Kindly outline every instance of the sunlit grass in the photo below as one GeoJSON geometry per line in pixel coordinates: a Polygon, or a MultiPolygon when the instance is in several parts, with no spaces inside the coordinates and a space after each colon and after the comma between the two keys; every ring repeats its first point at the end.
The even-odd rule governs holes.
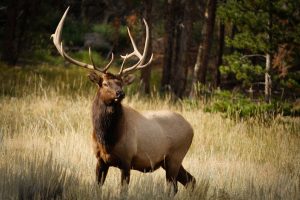
{"type": "MultiPolygon", "coordinates": [[[[53,198],[76,199],[168,199],[165,189],[165,173],[161,168],[153,173],[144,174],[133,171],[129,188],[128,194],[120,193],[120,173],[118,169],[111,168],[104,186],[100,188],[95,182],[95,170],[96,160],[92,152],[90,135],[92,130],[90,108],[96,88],[86,80],[86,72],[75,68],[64,70],[57,68],[28,69],[24,71],[20,69],[4,69],[1,73],[0,120],[0,199],[49,199],[53,198]]],[[[218,114],[203,113],[201,106],[193,107],[184,103],[172,104],[167,97],[163,99],[153,95],[147,99],[135,95],[126,98],[124,103],[129,105],[140,111],[147,110],[169,109],[181,113],[192,125],[195,131],[195,136],[191,147],[183,163],[186,169],[197,178],[197,185],[194,191],[185,190],[181,185],[175,199],[300,199],[300,118],[276,117],[267,123],[258,121],[254,118],[237,121],[224,118],[218,114]]]]}

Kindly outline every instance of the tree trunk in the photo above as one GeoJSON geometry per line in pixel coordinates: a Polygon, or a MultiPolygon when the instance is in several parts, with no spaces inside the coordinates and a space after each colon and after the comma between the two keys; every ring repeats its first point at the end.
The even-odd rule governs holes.
{"type": "Polygon", "coordinates": [[[170,90],[170,84],[172,71],[172,67],[173,49],[174,44],[173,42],[174,38],[175,22],[175,11],[174,13],[175,5],[175,0],[165,0],[165,37],[165,41],[164,39],[165,47],[164,54],[163,71],[161,83],[161,89],[162,91],[166,91],[170,90]]]}
{"type": "Polygon", "coordinates": [[[176,0],[170,0],[166,2],[167,8],[166,25],[165,23],[166,33],[164,62],[164,64],[162,83],[162,90],[169,89],[175,96],[180,98],[184,95],[186,87],[188,69],[187,62],[188,51],[190,46],[190,42],[192,31],[192,21],[191,17],[192,9],[192,0],[182,0],[184,1],[176,0]]]}
{"type": "Polygon", "coordinates": [[[200,42],[197,55],[197,58],[194,69],[192,85],[191,96],[195,96],[195,85],[199,82],[203,84],[205,84],[206,80],[207,67],[208,63],[209,55],[211,47],[213,36],[214,23],[215,23],[216,8],[217,0],[209,0],[205,15],[205,22],[202,31],[203,38],[202,42],[200,42]]]}
{"type": "Polygon", "coordinates": [[[87,8],[87,0],[81,0],[80,11],[80,13],[81,19],[83,23],[87,23],[88,19],[87,21],[87,17],[86,14],[88,9],[87,8]]]}
{"type": "Polygon", "coordinates": [[[267,53],[266,56],[266,63],[265,80],[265,101],[269,103],[271,98],[271,85],[272,85],[271,81],[271,77],[269,73],[271,68],[271,57],[269,53],[267,53]]]}
{"type": "Polygon", "coordinates": [[[17,63],[18,59],[22,52],[27,51],[31,51],[33,38],[32,39],[32,34],[35,30],[30,26],[32,22],[32,19],[35,19],[39,17],[40,13],[38,13],[38,9],[40,6],[41,0],[21,1],[17,0],[13,0],[8,3],[7,14],[7,18],[5,27],[4,32],[5,32],[3,41],[2,54],[2,60],[10,65],[14,65],[17,63]]]}
{"type": "Polygon", "coordinates": [[[120,31],[120,27],[121,23],[120,18],[119,16],[115,16],[115,17],[112,23],[113,23],[113,44],[111,50],[107,56],[108,57],[109,57],[112,51],[118,49],[119,47],[119,43],[120,31]]]}
{"type": "Polygon", "coordinates": [[[187,60],[188,52],[190,45],[190,40],[192,32],[192,21],[191,17],[192,9],[191,0],[180,1],[183,3],[178,3],[178,7],[181,8],[181,12],[177,13],[178,18],[177,21],[175,42],[176,46],[173,65],[172,64],[173,71],[172,76],[171,87],[174,93],[177,97],[182,98],[185,92],[186,86],[188,69],[187,60]]]}
{"type": "Polygon", "coordinates": [[[17,38],[17,18],[19,11],[19,4],[18,0],[11,0],[9,4],[7,10],[7,18],[5,27],[2,52],[2,60],[5,62],[9,65],[15,65],[17,61],[18,57],[17,38]]]}
{"type": "MultiPolygon", "coordinates": [[[[145,0],[144,3],[144,8],[143,15],[147,22],[149,27],[149,41],[148,54],[146,58],[146,61],[149,60],[152,53],[152,15],[151,17],[152,9],[152,0],[145,0]]],[[[141,70],[141,92],[147,94],[151,93],[150,92],[150,85],[151,71],[151,67],[149,66],[141,70]]],[[[144,40],[145,42],[145,37],[144,40]]]]}
{"type": "Polygon", "coordinates": [[[218,46],[217,61],[215,66],[214,79],[214,85],[215,87],[219,87],[221,83],[221,78],[220,71],[219,69],[222,64],[222,59],[224,47],[225,30],[225,26],[224,23],[220,22],[219,26],[218,37],[218,46]]]}
{"type": "Polygon", "coordinates": [[[272,35],[272,28],[273,24],[272,17],[272,3],[270,0],[268,3],[268,24],[268,31],[267,38],[269,42],[269,48],[267,53],[266,54],[266,59],[265,78],[265,101],[268,103],[270,103],[271,99],[271,89],[272,85],[270,72],[271,68],[271,60],[272,44],[273,40],[272,35]]]}
{"type": "Polygon", "coordinates": [[[199,73],[199,81],[203,84],[205,84],[206,80],[207,67],[209,59],[209,55],[211,47],[213,36],[213,32],[215,20],[216,8],[216,1],[218,0],[210,0],[208,6],[208,13],[207,21],[205,26],[207,26],[206,31],[204,36],[203,47],[203,53],[202,60],[201,60],[199,68],[200,68],[199,73]]]}

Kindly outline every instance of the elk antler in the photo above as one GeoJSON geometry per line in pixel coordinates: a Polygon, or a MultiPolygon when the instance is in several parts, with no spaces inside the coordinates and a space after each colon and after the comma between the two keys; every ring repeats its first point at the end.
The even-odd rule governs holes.
{"type": "Polygon", "coordinates": [[[94,68],[94,69],[103,73],[106,73],[107,69],[108,70],[112,63],[114,59],[114,55],[115,54],[111,53],[111,59],[109,63],[103,68],[105,69],[101,69],[99,68],[95,65],[92,57],[91,49],[89,46],[89,55],[90,61],[91,61],[94,68]]]}
{"type": "Polygon", "coordinates": [[[146,29],[146,35],[144,48],[143,53],[142,55],[138,50],[130,32],[129,28],[127,26],[128,34],[129,35],[133,48],[133,52],[124,56],[120,56],[123,58],[123,62],[120,70],[119,73],[120,76],[125,75],[131,73],[136,70],[141,69],[147,66],[151,63],[153,58],[153,54],[151,54],[151,56],[149,60],[145,65],[144,62],[144,61],[147,55],[147,53],[149,42],[149,28],[147,23],[145,19],[143,19],[146,29]],[[124,69],[124,64],[126,60],[127,59],[133,56],[134,56],[135,56],[139,58],[139,61],[131,67],[124,69]]]}
{"type": "Polygon", "coordinates": [[[56,29],[54,34],[51,35],[51,38],[53,38],[53,42],[54,44],[61,56],[65,58],[69,62],[82,67],[93,70],[98,71],[102,73],[106,73],[106,72],[112,63],[114,58],[113,54],[112,53],[111,60],[106,66],[104,69],[99,69],[101,68],[96,67],[93,61],[90,48],[89,49],[89,56],[92,63],[92,65],[82,62],[76,60],[72,58],[66,53],[65,52],[63,48],[63,44],[61,40],[61,36],[62,30],[67,13],[68,13],[69,7],[68,7],[65,12],[60,21],[56,29]]]}

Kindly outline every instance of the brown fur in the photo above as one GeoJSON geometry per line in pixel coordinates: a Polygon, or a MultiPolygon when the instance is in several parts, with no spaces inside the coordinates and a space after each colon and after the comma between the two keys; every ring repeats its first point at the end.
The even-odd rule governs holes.
{"type": "Polygon", "coordinates": [[[91,53],[90,58],[93,65],[77,61],[64,52],[61,41],[61,34],[63,26],[69,7],[65,12],[52,36],[54,44],[60,54],[68,61],[76,65],[92,70],[89,79],[98,85],[98,91],[95,98],[92,111],[93,125],[93,140],[95,153],[98,160],[96,168],[96,175],[98,183],[103,184],[110,166],[115,166],[121,169],[121,184],[129,183],[130,177],[130,170],[133,169],[144,172],[153,171],[161,166],[165,169],[167,181],[173,185],[175,193],[177,190],[177,181],[181,182],[185,187],[190,183],[194,185],[196,180],[182,167],[182,162],[192,142],[193,136],[193,130],[190,124],[180,115],[176,113],[168,111],[156,111],[144,113],[138,112],[131,108],[121,105],[121,102],[125,95],[122,87],[132,82],[134,78],[131,73],[146,67],[151,63],[153,57],[153,53],[147,63],[145,61],[149,39],[149,28],[146,21],[143,19],[146,29],[146,33],[145,46],[142,54],[136,49],[129,30],[128,31],[134,51],[123,58],[123,63],[117,76],[106,72],[113,62],[113,54],[110,62],[102,69],[97,68],[93,63],[91,53]],[[125,69],[123,68],[125,60],[134,56],[138,56],[139,60],[136,64],[125,69]]]}
{"type": "Polygon", "coordinates": [[[95,134],[98,142],[99,142],[108,150],[114,146],[117,142],[119,137],[117,130],[116,130],[120,120],[122,117],[122,107],[120,103],[109,103],[109,105],[107,105],[101,100],[101,96],[103,98],[100,92],[98,90],[97,96],[94,101],[92,111],[92,115],[94,131],[95,134]]]}
{"type": "Polygon", "coordinates": [[[189,147],[193,136],[193,130],[181,115],[167,111],[157,112],[150,112],[146,116],[128,107],[124,107],[121,103],[123,96],[119,98],[116,94],[122,90],[122,86],[125,82],[120,78],[110,74],[106,74],[100,77],[92,73],[89,78],[98,84],[99,87],[92,106],[93,134],[94,151],[98,160],[96,168],[96,176],[99,184],[103,184],[110,166],[121,168],[121,184],[129,183],[130,175],[130,169],[134,169],[143,172],[151,172],[161,167],[165,168],[167,181],[173,184],[175,193],[177,190],[177,180],[185,186],[190,184],[195,185],[195,178],[182,167],[181,162],[189,147]],[[170,130],[170,128],[183,133],[176,139],[176,134],[164,133],[157,133],[166,130],[170,130]],[[160,138],[153,138],[159,134],[160,138]],[[150,145],[148,148],[144,145],[150,145]]]}

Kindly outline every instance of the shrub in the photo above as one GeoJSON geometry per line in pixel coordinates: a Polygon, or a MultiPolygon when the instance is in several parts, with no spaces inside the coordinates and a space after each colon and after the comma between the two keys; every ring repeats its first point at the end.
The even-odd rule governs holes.
{"type": "Polygon", "coordinates": [[[299,115],[299,109],[294,109],[292,104],[290,102],[273,100],[271,103],[266,103],[261,99],[255,100],[251,99],[240,93],[232,93],[228,91],[218,91],[213,94],[212,100],[205,106],[204,111],[209,112],[214,112],[212,113],[219,112],[224,113],[225,117],[238,118],[252,117],[256,116],[262,119],[267,119],[271,117],[278,115],[299,115]]]}

